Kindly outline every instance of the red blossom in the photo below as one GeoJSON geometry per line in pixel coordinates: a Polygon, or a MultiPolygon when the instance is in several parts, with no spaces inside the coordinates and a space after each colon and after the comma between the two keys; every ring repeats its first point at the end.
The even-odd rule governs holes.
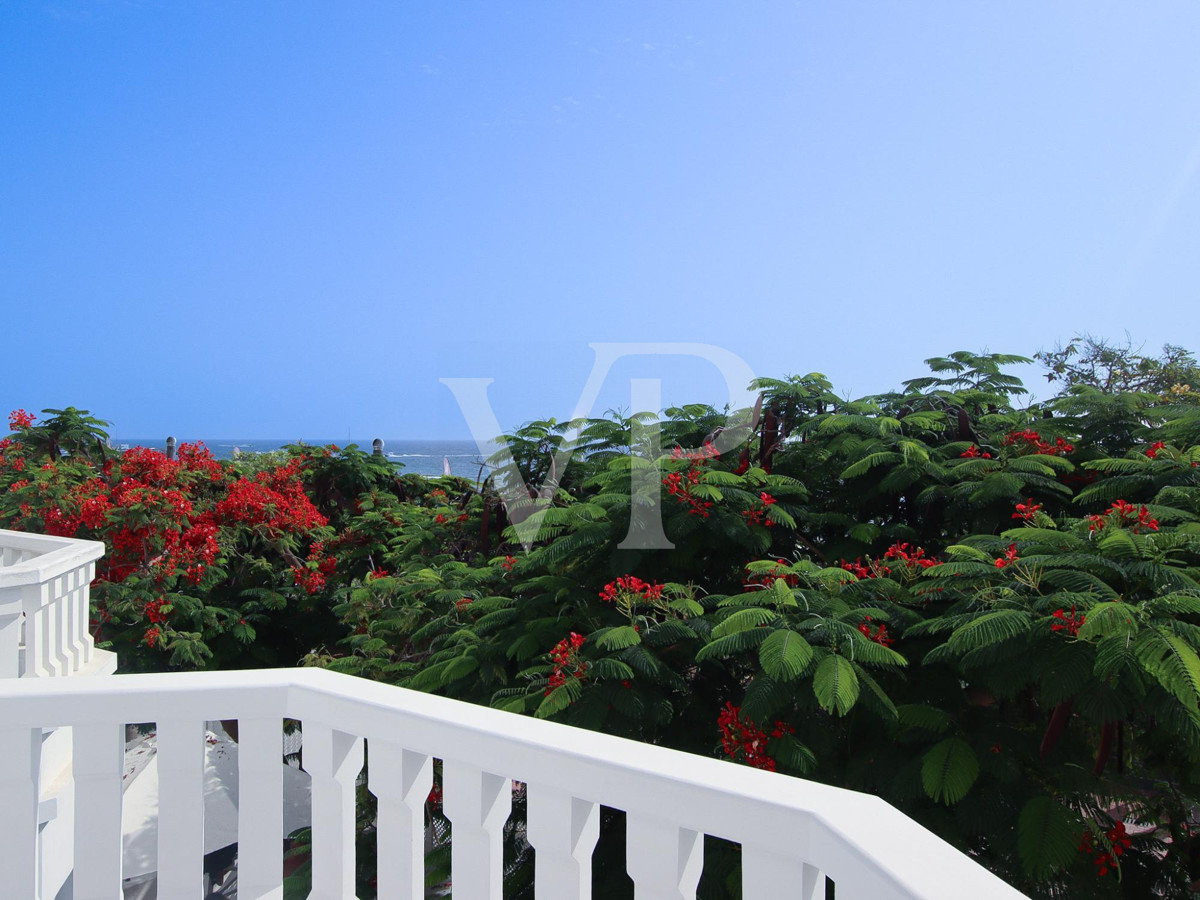
{"type": "Polygon", "coordinates": [[[1081,626],[1085,623],[1086,619],[1084,615],[1076,613],[1076,608],[1073,604],[1069,615],[1064,612],[1061,608],[1055,611],[1052,616],[1059,621],[1051,626],[1051,631],[1065,631],[1072,636],[1076,636],[1081,626]]]}
{"type": "Polygon", "coordinates": [[[1119,869],[1119,858],[1129,848],[1131,841],[1123,822],[1118,820],[1105,833],[1109,847],[1094,847],[1091,830],[1085,830],[1081,838],[1078,850],[1088,855],[1093,855],[1093,863],[1097,868],[1097,876],[1105,876],[1119,869]]]}
{"type": "Polygon", "coordinates": [[[747,509],[742,511],[743,516],[749,525],[762,524],[769,528],[774,527],[776,523],[767,516],[767,509],[772,505],[776,504],[777,500],[771,495],[765,492],[760,492],[759,499],[762,508],[747,509]]]}
{"type": "Polygon", "coordinates": [[[863,621],[857,627],[858,631],[870,640],[883,646],[887,647],[894,643],[894,638],[888,634],[886,623],[880,623],[877,628],[873,631],[870,624],[872,617],[866,616],[863,621]]]}
{"type": "Polygon", "coordinates": [[[1037,455],[1064,455],[1074,451],[1074,447],[1061,438],[1055,438],[1053,443],[1042,439],[1038,432],[1031,429],[1010,432],[1003,440],[1004,445],[1013,447],[1017,450],[1028,450],[1037,455]]]}
{"type": "Polygon", "coordinates": [[[1002,569],[1019,561],[1018,552],[1015,543],[1012,543],[1002,557],[995,559],[995,568],[1002,569]]]}
{"type": "Polygon", "coordinates": [[[544,692],[547,696],[556,688],[566,683],[567,677],[573,677],[580,680],[585,679],[589,664],[578,654],[586,638],[572,631],[568,637],[564,638],[556,644],[549,654],[554,668],[544,692]]]}
{"type": "Polygon", "coordinates": [[[970,459],[977,458],[990,459],[992,458],[990,453],[982,451],[981,448],[973,444],[969,449],[960,454],[960,458],[966,458],[970,459]]]}
{"type": "Polygon", "coordinates": [[[1031,521],[1035,519],[1037,512],[1042,509],[1042,505],[1034,503],[1033,498],[1028,498],[1025,503],[1018,503],[1015,507],[1016,511],[1012,514],[1012,518],[1027,521],[1031,521]]]}
{"type": "MultiPolygon", "coordinates": [[[[782,578],[789,587],[796,587],[799,583],[799,576],[793,573],[785,571],[789,566],[788,562],[783,559],[778,559],[769,571],[757,575],[749,574],[743,581],[743,585],[750,586],[770,587],[777,579],[782,578]]],[[[750,568],[748,564],[746,568],[748,573],[750,568]]]]}
{"type": "Polygon", "coordinates": [[[658,583],[650,584],[633,575],[618,577],[615,581],[606,584],[599,594],[600,599],[605,602],[619,602],[624,605],[631,605],[635,603],[644,602],[652,603],[660,599],[664,586],[658,583]]]}
{"type": "Polygon", "coordinates": [[[8,421],[9,429],[14,432],[26,429],[32,426],[37,417],[29,413],[23,409],[17,409],[10,413],[8,421]]]}
{"type": "MultiPolygon", "coordinates": [[[[766,731],[748,717],[742,718],[741,708],[727,702],[717,717],[723,752],[732,760],[743,762],[748,765],[768,771],[776,771],[777,761],[767,753],[768,737],[766,731]]],[[[794,732],[794,727],[776,720],[771,734],[775,739],[794,732]]]]}

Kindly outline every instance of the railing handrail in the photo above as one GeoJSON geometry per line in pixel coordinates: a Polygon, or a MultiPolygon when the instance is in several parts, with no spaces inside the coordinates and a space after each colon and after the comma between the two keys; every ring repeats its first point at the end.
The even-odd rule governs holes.
{"type": "Polygon", "coordinates": [[[0,528],[0,547],[34,552],[35,556],[23,561],[0,566],[0,589],[29,586],[45,582],[99,559],[104,555],[105,547],[102,542],[12,531],[0,528]]]}
{"type": "Polygon", "coordinates": [[[1024,895],[878,797],[599,733],[317,669],[278,669],[222,672],[118,676],[102,679],[51,679],[0,682],[4,726],[15,728],[192,718],[197,720],[274,717],[316,721],[347,733],[375,739],[438,758],[450,758],[496,774],[553,787],[572,795],[752,846],[780,857],[838,861],[828,871],[853,867],[858,885],[876,885],[888,895],[918,898],[1020,898],[1024,895]]]}

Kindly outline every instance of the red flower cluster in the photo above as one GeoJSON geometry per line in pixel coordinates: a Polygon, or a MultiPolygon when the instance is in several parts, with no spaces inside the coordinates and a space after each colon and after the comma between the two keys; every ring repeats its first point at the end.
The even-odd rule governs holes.
{"type": "Polygon", "coordinates": [[[545,692],[547,696],[556,688],[564,684],[569,675],[581,680],[585,677],[588,665],[579,655],[579,651],[585,640],[583,636],[571,631],[568,637],[558,642],[550,652],[550,657],[555,669],[549,679],[545,692]]]}
{"type": "Polygon", "coordinates": [[[334,572],[336,568],[336,558],[325,554],[325,546],[323,542],[317,541],[312,544],[308,558],[308,565],[302,566],[292,566],[292,572],[296,584],[300,586],[309,594],[314,594],[321,590],[326,585],[326,577],[334,572]]]}
{"type": "Polygon", "coordinates": [[[1165,448],[1165,442],[1159,441],[1151,445],[1151,447],[1144,452],[1146,456],[1152,459],[1156,458],[1158,451],[1165,448]]]}
{"type": "Polygon", "coordinates": [[[769,507],[777,502],[776,498],[765,492],[760,492],[759,499],[762,508],[749,509],[743,510],[742,514],[750,525],[761,524],[769,528],[774,527],[776,523],[767,517],[767,511],[769,507]]]}
{"type": "Polygon", "coordinates": [[[1121,527],[1128,527],[1135,533],[1141,533],[1142,529],[1155,531],[1159,530],[1159,524],[1155,518],[1151,517],[1148,508],[1144,505],[1138,506],[1118,498],[1103,515],[1089,515],[1084,517],[1089,523],[1089,531],[1094,532],[1102,529],[1109,524],[1115,524],[1121,527]]]}
{"type": "Polygon", "coordinates": [[[692,494],[693,489],[699,482],[700,470],[694,463],[685,473],[678,472],[670,473],[662,480],[662,484],[666,486],[668,493],[676,498],[678,502],[689,507],[688,514],[708,518],[710,514],[708,511],[713,505],[711,501],[703,501],[692,494]]]}
{"type": "MultiPolygon", "coordinates": [[[[736,707],[727,702],[718,717],[718,726],[721,736],[722,749],[731,760],[743,762],[748,765],[768,771],[776,771],[777,765],[775,759],[767,754],[768,737],[765,731],[749,718],[741,719],[741,707],[736,707]]],[[[794,733],[794,727],[777,720],[770,736],[777,738],[794,733]]]]}
{"type": "Polygon", "coordinates": [[[995,559],[995,568],[1002,569],[1019,561],[1018,552],[1015,543],[1012,543],[1002,557],[995,559]]]}
{"type": "Polygon", "coordinates": [[[366,578],[367,582],[386,577],[390,574],[387,569],[374,569],[367,573],[366,578]]]}
{"type": "Polygon", "coordinates": [[[161,630],[156,626],[147,629],[144,635],[144,640],[148,647],[154,648],[162,635],[161,630]]]}
{"type": "Polygon", "coordinates": [[[214,562],[219,551],[219,545],[217,539],[218,530],[209,517],[203,519],[183,533],[165,532],[166,545],[165,562],[172,567],[183,570],[184,576],[191,584],[199,584],[207,568],[214,562]]]}
{"type": "Polygon", "coordinates": [[[857,627],[860,632],[870,640],[886,647],[894,643],[894,639],[888,633],[886,623],[880,623],[873,633],[870,623],[873,617],[867,616],[863,620],[857,627]]]}
{"type": "Polygon", "coordinates": [[[17,409],[10,413],[8,421],[9,429],[14,432],[31,427],[37,417],[22,409],[17,409]]]}
{"type": "Polygon", "coordinates": [[[275,534],[310,530],[327,524],[327,519],[317,510],[305,493],[300,478],[301,460],[295,459],[272,472],[261,472],[252,480],[242,477],[230,487],[227,496],[216,506],[216,514],[219,521],[230,524],[243,524],[251,527],[262,526],[270,533],[275,534]]]}
{"type": "Polygon", "coordinates": [[[799,583],[799,576],[793,573],[782,571],[789,565],[785,559],[778,559],[771,570],[757,575],[749,574],[743,581],[743,585],[769,587],[774,584],[776,579],[782,578],[789,587],[796,587],[799,583]]]}
{"type": "Polygon", "coordinates": [[[924,548],[914,547],[910,550],[909,542],[896,542],[885,551],[884,558],[898,562],[903,562],[906,569],[913,570],[920,570],[929,568],[941,564],[938,560],[926,557],[924,548]]]}
{"type": "Polygon", "coordinates": [[[1086,619],[1084,615],[1076,613],[1076,607],[1073,605],[1069,615],[1066,614],[1063,609],[1058,609],[1052,614],[1055,619],[1060,620],[1051,626],[1051,631],[1065,631],[1072,636],[1076,636],[1080,628],[1085,623],[1086,619]]]}
{"type": "Polygon", "coordinates": [[[1074,447],[1061,438],[1056,438],[1053,444],[1043,440],[1038,432],[1031,429],[1010,432],[1003,440],[1004,445],[1013,446],[1019,449],[1032,449],[1034,454],[1049,455],[1063,455],[1073,452],[1074,447]]]}
{"type": "Polygon", "coordinates": [[[186,471],[193,472],[201,472],[207,475],[210,481],[215,482],[222,478],[224,471],[219,461],[216,460],[203,442],[198,442],[194,444],[184,443],[178,447],[178,458],[180,466],[186,471]]]}
{"type": "Polygon", "coordinates": [[[660,584],[650,584],[633,575],[627,575],[605,585],[603,589],[599,594],[600,599],[605,602],[621,602],[625,605],[632,605],[639,602],[652,602],[660,600],[664,586],[660,584]]]}
{"type": "Polygon", "coordinates": [[[160,596],[157,600],[147,602],[145,608],[146,617],[150,623],[155,624],[165,622],[167,618],[167,613],[163,612],[163,607],[169,604],[160,596]]]}
{"type": "Polygon", "coordinates": [[[1015,511],[1012,515],[1012,518],[1026,521],[1030,521],[1034,520],[1038,511],[1042,509],[1042,505],[1034,503],[1033,498],[1028,498],[1025,504],[1020,503],[1016,504],[1015,511]]]}
{"type": "Polygon", "coordinates": [[[841,568],[852,573],[858,578],[871,578],[889,576],[891,572],[890,567],[883,565],[878,562],[872,563],[868,556],[868,562],[864,564],[861,557],[857,557],[855,561],[851,562],[842,559],[839,564],[841,568]]]}
{"type": "Polygon", "coordinates": [[[1119,868],[1118,858],[1130,847],[1131,840],[1122,821],[1116,821],[1112,828],[1107,830],[1105,834],[1112,850],[1107,850],[1102,847],[1093,847],[1091,831],[1084,831],[1078,849],[1082,852],[1089,855],[1095,854],[1093,862],[1097,867],[1097,876],[1104,876],[1119,868]]]}
{"type": "Polygon", "coordinates": [[[720,455],[710,441],[706,441],[700,450],[691,452],[685,451],[677,445],[672,451],[671,455],[672,459],[687,459],[693,461],[703,461],[712,458],[716,458],[720,455]]]}
{"type": "Polygon", "coordinates": [[[990,453],[982,451],[979,446],[974,444],[967,450],[960,454],[960,458],[966,458],[970,459],[977,458],[990,459],[992,458],[990,453]]]}
{"type": "Polygon", "coordinates": [[[462,597],[455,602],[455,611],[462,612],[468,609],[473,602],[473,598],[469,597],[462,597]]]}
{"type": "Polygon", "coordinates": [[[511,572],[516,564],[516,558],[510,555],[506,555],[500,566],[507,572],[511,572]]]}

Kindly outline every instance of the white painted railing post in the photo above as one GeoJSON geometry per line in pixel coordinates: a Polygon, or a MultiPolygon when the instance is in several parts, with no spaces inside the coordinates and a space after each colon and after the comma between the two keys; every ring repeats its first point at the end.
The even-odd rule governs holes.
{"type": "Polygon", "coordinates": [[[20,651],[22,604],[19,588],[0,589],[0,679],[20,677],[20,651]]]}
{"type": "Polygon", "coordinates": [[[3,880],[3,896],[35,898],[39,897],[38,815],[40,755],[42,735],[41,728],[3,727],[0,722],[0,798],[3,802],[0,817],[0,870],[3,880]]]}
{"type": "Polygon", "coordinates": [[[304,721],[302,753],[304,768],[312,777],[312,887],[308,900],[349,900],[355,896],[355,781],[363,766],[363,739],[334,729],[323,723],[304,721]]]}
{"type": "Polygon", "coordinates": [[[368,741],[368,787],[378,800],[377,837],[377,884],[379,897],[418,900],[424,896],[424,805],[432,784],[432,757],[406,750],[396,745],[372,739],[368,741]]]}
{"type": "Polygon", "coordinates": [[[503,855],[502,850],[503,827],[511,811],[512,791],[510,779],[489,773],[465,763],[444,758],[443,765],[444,810],[451,823],[451,866],[453,890],[463,897],[472,900],[502,900],[503,855]]]}
{"type": "Polygon", "coordinates": [[[199,897],[203,891],[205,730],[203,721],[163,719],[157,723],[157,762],[159,782],[158,863],[157,897],[169,900],[199,897]]]}
{"type": "Polygon", "coordinates": [[[73,729],[73,769],[75,785],[75,823],[74,828],[75,862],[73,880],[74,900],[114,900],[122,895],[122,836],[121,815],[124,750],[124,723],[104,723],[97,725],[75,725],[73,729]]]}
{"type": "Polygon", "coordinates": [[[93,655],[94,643],[90,628],[90,585],[95,576],[96,564],[90,561],[79,573],[79,582],[72,598],[73,639],[79,666],[89,663],[93,655]]]}
{"type": "Polygon", "coordinates": [[[824,900],[824,880],[818,867],[796,859],[785,858],[744,844],[742,851],[742,900],[781,900],[780,885],[794,886],[786,900],[824,900]]]}
{"type": "Polygon", "coordinates": [[[238,723],[239,800],[238,893],[240,900],[282,900],[283,842],[283,811],[282,718],[261,718],[241,718],[238,723]]]}
{"type": "Polygon", "coordinates": [[[694,900],[703,865],[703,834],[641,813],[629,812],[627,816],[627,871],[635,885],[635,900],[694,900]]]}
{"type": "Polygon", "coordinates": [[[569,793],[530,782],[527,786],[527,837],[535,852],[535,896],[542,900],[591,900],[591,859],[599,834],[599,804],[573,797],[569,793]]]}

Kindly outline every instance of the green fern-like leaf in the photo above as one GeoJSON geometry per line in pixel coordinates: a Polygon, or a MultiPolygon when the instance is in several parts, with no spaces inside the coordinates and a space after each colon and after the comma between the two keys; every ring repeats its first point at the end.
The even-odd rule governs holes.
{"type": "Polygon", "coordinates": [[[1194,712],[1200,711],[1200,659],[1193,648],[1181,638],[1161,627],[1142,630],[1135,643],[1135,652],[1139,661],[1148,673],[1155,677],[1159,683],[1188,709],[1194,712]]]}
{"type": "Polygon", "coordinates": [[[835,715],[842,716],[849,712],[858,700],[860,689],[858,679],[853,667],[849,661],[835,654],[829,654],[819,664],[813,677],[813,692],[822,708],[835,715]]]}
{"type": "Polygon", "coordinates": [[[1039,796],[1031,799],[1021,811],[1017,825],[1017,848],[1023,870],[1032,877],[1043,879],[1070,865],[1077,857],[1081,824],[1076,814],[1051,797],[1039,796]]]}
{"type": "Polygon", "coordinates": [[[752,628],[748,630],[735,633],[708,643],[696,653],[696,662],[703,662],[710,659],[722,658],[737,655],[756,648],[770,633],[767,629],[752,628]]]}
{"type": "Polygon", "coordinates": [[[596,639],[596,646],[601,649],[612,650],[622,650],[642,642],[641,634],[629,624],[602,630],[596,639]]]}
{"type": "Polygon", "coordinates": [[[905,704],[897,707],[898,721],[902,727],[917,728],[937,734],[943,733],[950,727],[951,721],[949,714],[942,710],[934,707],[922,704],[905,704]]]}
{"type": "Polygon", "coordinates": [[[937,802],[953,805],[963,798],[974,784],[979,772],[978,759],[969,744],[957,737],[949,737],[938,743],[924,755],[921,769],[922,783],[927,796],[937,802]]]}
{"type": "Polygon", "coordinates": [[[963,653],[1007,640],[1028,631],[1031,625],[1029,616],[1023,610],[997,610],[983,615],[958,628],[952,633],[948,642],[949,649],[956,653],[963,653]]]}
{"type": "Polygon", "coordinates": [[[783,682],[790,681],[802,675],[813,660],[814,650],[802,635],[788,629],[778,629],[771,632],[759,647],[759,660],[764,672],[776,680],[783,682]]]}
{"type": "Polygon", "coordinates": [[[713,628],[712,634],[713,638],[720,638],[770,623],[776,618],[777,614],[772,610],[759,607],[741,609],[729,616],[713,628]]]}

